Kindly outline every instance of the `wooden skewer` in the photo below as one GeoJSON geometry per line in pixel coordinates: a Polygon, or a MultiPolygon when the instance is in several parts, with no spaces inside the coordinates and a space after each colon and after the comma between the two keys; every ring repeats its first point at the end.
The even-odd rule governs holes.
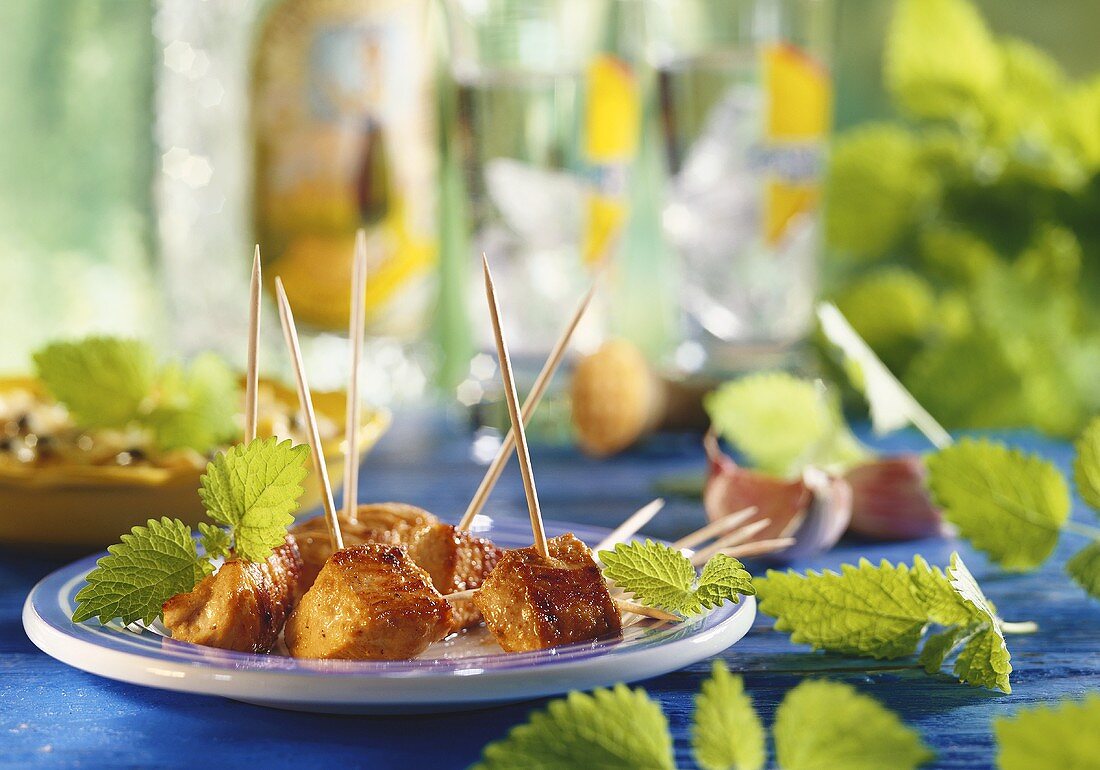
{"type": "MultiPolygon", "coordinates": [[[[647,607],[622,598],[612,597],[620,611],[630,612],[639,615],[665,621],[683,621],[681,617],[656,608],[647,607]]],[[[443,598],[451,602],[469,599],[479,592],[481,588],[475,588],[444,595],[443,598]]]]}
{"type": "Polygon", "coordinates": [[[483,266],[486,292],[496,344],[506,400],[513,430],[516,435],[516,446],[531,522],[535,548],[544,557],[549,558],[549,554],[536,490],[523,421],[519,411],[518,400],[511,363],[503,334],[499,307],[487,258],[483,254],[483,266]]]}
{"type": "Polygon", "coordinates": [[[655,608],[645,606],[623,599],[613,599],[620,612],[630,612],[635,614],[660,620],[679,622],[683,620],[680,616],[655,608]]]}
{"type": "Polygon", "coordinates": [[[350,348],[348,381],[346,395],[347,400],[345,438],[344,513],[350,524],[357,523],[358,476],[359,472],[359,430],[361,419],[361,403],[359,395],[359,374],[365,326],[364,299],[367,274],[367,260],[366,237],[363,229],[359,229],[356,235],[350,294],[349,321],[349,342],[350,348]]]}
{"type": "Polygon", "coordinates": [[[659,498],[652,501],[640,509],[623,522],[604,539],[592,549],[594,554],[612,547],[618,543],[624,542],[634,535],[660,511],[666,503],[663,499],[659,498]]]}
{"type": "MultiPolygon", "coordinates": [[[[604,268],[600,266],[590,287],[576,307],[566,326],[557,340],[522,407],[522,418],[525,425],[530,421],[567,350],[576,329],[592,301],[604,268]]],[[[460,530],[467,530],[481,511],[500,477],[515,448],[515,430],[510,428],[497,453],[486,472],[457,527],[460,530]]]]}
{"type": "Polygon", "coordinates": [[[292,311],[280,278],[276,276],[275,281],[277,301],[283,333],[293,363],[300,404],[307,423],[307,435],[314,466],[322,491],[322,500],[329,528],[331,544],[334,551],[342,550],[344,546],[340,524],[335,509],[332,492],[323,453],[310,391],[306,376],[292,311]]]}
{"type": "Polygon", "coordinates": [[[758,510],[754,505],[744,509],[725,516],[687,535],[673,543],[672,547],[677,549],[694,548],[710,538],[722,535],[737,528],[754,516],[758,510]]]}
{"type": "Polygon", "coordinates": [[[743,527],[721,538],[705,548],[701,549],[691,556],[691,563],[696,566],[704,563],[712,556],[720,551],[745,542],[749,540],[756,534],[771,524],[771,519],[764,518],[743,527]]]}
{"type": "Polygon", "coordinates": [[[779,534],[780,537],[793,537],[800,527],[805,519],[806,515],[805,511],[801,511],[792,518],[779,534]]]}
{"type": "Polygon", "coordinates": [[[751,542],[732,548],[724,549],[719,552],[732,557],[745,557],[765,554],[774,552],[788,547],[792,545],[796,542],[795,538],[788,537],[763,540],[751,542]]]}
{"type": "Polygon", "coordinates": [[[249,321],[246,378],[245,405],[244,414],[245,418],[244,439],[246,443],[255,440],[257,433],[258,407],[258,345],[260,322],[261,288],[261,266],[259,244],[255,248],[251,278],[249,302],[249,321]]]}

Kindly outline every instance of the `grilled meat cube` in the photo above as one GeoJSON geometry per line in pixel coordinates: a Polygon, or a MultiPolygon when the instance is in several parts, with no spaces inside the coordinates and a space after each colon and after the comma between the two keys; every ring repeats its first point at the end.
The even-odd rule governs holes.
{"type": "Polygon", "coordinates": [[[413,657],[450,633],[455,619],[450,605],[433,586],[428,573],[413,563],[401,546],[369,543],[349,547],[336,552],[325,564],[313,586],[300,601],[287,622],[284,639],[292,655],[301,658],[354,659],[405,659],[413,657]]]}
{"type": "MultiPolygon", "coordinates": [[[[406,546],[410,558],[430,575],[435,588],[444,594],[480,587],[500,558],[502,551],[490,541],[456,529],[451,525],[437,522],[416,527],[402,527],[388,533],[387,541],[406,546]]],[[[481,614],[471,598],[452,601],[455,617],[455,631],[481,623],[481,614]]]]}
{"type": "Polygon", "coordinates": [[[208,646],[245,652],[268,652],[274,645],[287,618],[303,591],[301,586],[302,562],[294,537],[288,536],[284,545],[276,549],[264,562],[254,563],[239,559],[228,560],[213,574],[206,577],[190,592],[176,595],[163,604],[162,611],[163,622],[175,639],[208,646]]]}
{"type": "MultiPolygon", "coordinates": [[[[353,524],[340,511],[341,528],[345,545],[350,546],[370,542],[395,542],[389,534],[396,531],[437,522],[436,517],[421,508],[400,503],[360,504],[357,509],[357,521],[353,524]]],[[[312,585],[321,569],[332,554],[332,550],[327,523],[323,515],[295,524],[290,530],[297,540],[305,566],[303,577],[303,592],[312,585]]]]}
{"type": "Polygon", "coordinates": [[[534,650],[621,634],[621,617],[587,545],[570,533],[548,540],[549,559],[544,557],[533,547],[505,551],[473,600],[484,616],[485,622],[503,649],[510,652],[534,650]]]}

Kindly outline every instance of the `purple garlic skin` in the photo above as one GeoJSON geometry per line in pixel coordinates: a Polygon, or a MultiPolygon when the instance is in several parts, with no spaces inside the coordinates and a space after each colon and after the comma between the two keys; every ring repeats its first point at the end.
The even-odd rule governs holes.
{"type": "Polygon", "coordinates": [[[867,462],[850,469],[845,476],[852,489],[852,512],[850,530],[855,534],[876,540],[897,541],[945,535],[945,528],[941,512],[933,503],[926,485],[926,468],[920,455],[905,454],[867,462]]]}
{"type": "Polygon", "coordinates": [[[784,549],[766,555],[767,560],[785,562],[824,552],[833,547],[849,526],[852,510],[852,491],[847,481],[815,468],[807,468],[800,479],[789,480],[741,467],[719,449],[715,438],[710,435],[705,443],[710,463],[710,471],[704,492],[704,505],[708,519],[714,521],[749,507],[755,507],[758,513],[746,524],[766,518],[772,522],[748,542],[793,536],[795,543],[784,549]]]}

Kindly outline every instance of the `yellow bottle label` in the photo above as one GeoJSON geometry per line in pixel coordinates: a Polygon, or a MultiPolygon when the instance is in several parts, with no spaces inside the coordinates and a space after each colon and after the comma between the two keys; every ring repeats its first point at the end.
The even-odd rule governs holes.
{"type": "Polygon", "coordinates": [[[366,315],[373,332],[414,337],[426,326],[429,291],[425,290],[436,257],[435,226],[435,150],[430,58],[423,55],[427,38],[425,3],[408,0],[364,4],[342,0],[286,0],[274,9],[258,40],[253,87],[253,103],[256,153],[255,204],[257,237],[267,264],[266,276],[280,275],[300,320],[316,327],[341,330],[347,325],[351,262],[356,228],[366,227],[370,246],[366,315]]]}
{"type": "Polygon", "coordinates": [[[628,63],[612,55],[602,54],[594,58],[587,68],[584,138],[586,160],[594,166],[595,182],[586,200],[586,222],[582,254],[586,264],[593,264],[605,258],[619,236],[628,214],[625,185],[625,167],[638,153],[641,107],[640,89],[636,74],[628,63]]]}
{"type": "MultiPolygon", "coordinates": [[[[828,130],[832,105],[832,87],[828,73],[819,63],[798,48],[785,43],[768,46],[763,53],[763,66],[767,103],[765,122],[766,141],[769,145],[794,157],[800,152],[818,158],[828,130]]],[[[763,229],[768,244],[775,247],[784,239],[791,224],[804,214],[812,211],[818,206],[820,195],[820,171],[815,168],[808,178],[799,178],[803,174],[770,172],[766,181],[763,229]]]]}

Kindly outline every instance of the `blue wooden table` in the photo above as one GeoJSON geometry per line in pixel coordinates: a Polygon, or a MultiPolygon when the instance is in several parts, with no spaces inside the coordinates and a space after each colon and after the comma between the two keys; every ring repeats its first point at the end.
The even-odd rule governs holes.
{"type": "MultiPolygon", "coordinates": [[[[261,768],[342,766],[372,768],[463,768],[475,760],[484,744],[502,735],[543,701],[474,712],[422,717],[339,717],[275,711],[229,701],[146,689],[97,678],[57,663],[34,648],[23,633],[19,614],[25,594],[39,578],[60,565],[59,561],[0,552],[0,767],[193,767],[197,764],[261,768]]],[[[783,695],[805,677],[828,677],[851,683],[899,712],[938,754],[935,767],[991,767],[993,759],[990,719],[1028,705],[1100,689],[1100,602],[1090,601],[1060,570],[1075,543],[1066,541],[1042,570],[1026,575],[1003,575],[961,543],[938,539],[890,545],[849,542],[799,567],[833,567],[861,556],[909,561],[918,552],[935,564],[946,564],[951,551],[958,548],[1005,619],[1038,621],[1039,634],[1011,637],[1013,694],[1004,695],[960,685],[947,675],[926,676],[913,660],[881,662],[812,652],[771,629],[771,620],[761,616],[748,636],[723,655],[732,669],[744,674],[747,688],[768,723],[783,695]]],[[[615,459],[597,462],[557,448],[532,450],[546,517],[611,526],[654,496],[652,484],[658,477],[699,471],[704,461],[696,439],[674,438],[615,459]]],[[[406,419],[367,460],[361,485],[362,500],[405,500],[457,519],[482,474],[470,458],[468,435],[430,420],[406,419]]],[[[641,684],[661,703],[674,730],[678,765],[692,768],[687,738],[693,696],[710,667],[710,661],[641,684]]],[[[675,498],[646,532],[663,537],[677,536],[703,523],[703,514],[697,501],[675,498]]],[[[525,516],[522,488],[513,465],[490,501],[487,513],[496,516],[525,516]]],[[[1016,443],[1053,459],[1065,470],[1071,456],[1070,446],[1024,434],[1008,437],[1016,443]]],[[[925,448],[918,437],[903,434],[888,441],[891,448],[925,448]]]]}

